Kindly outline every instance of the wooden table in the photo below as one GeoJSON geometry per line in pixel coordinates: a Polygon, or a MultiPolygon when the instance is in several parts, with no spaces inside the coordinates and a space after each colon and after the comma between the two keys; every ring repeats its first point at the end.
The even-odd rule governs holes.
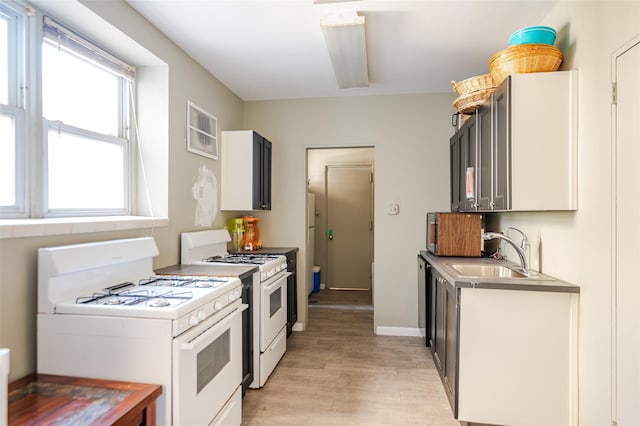
{"type": "Polygon", "coordinates": [[[156,398],[162,394],[162,387],[157,385],[40,374],[33,374],[10,384],[8,388],[8,425],[156,425],[156,398]]]}

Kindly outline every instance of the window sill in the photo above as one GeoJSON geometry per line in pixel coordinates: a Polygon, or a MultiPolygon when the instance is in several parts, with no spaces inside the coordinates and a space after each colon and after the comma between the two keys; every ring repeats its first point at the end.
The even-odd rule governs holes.
{"type": "Polygon", "coordinates": [[[39,219],[6,219],[0,220],[0,239],[4,239],[34,237],[54,235],[90,233],[151,228],[167,226],[169,222],[168,218],[133,216],[110,216],[106,217],[83,217],[61,218],[39,219]]]}

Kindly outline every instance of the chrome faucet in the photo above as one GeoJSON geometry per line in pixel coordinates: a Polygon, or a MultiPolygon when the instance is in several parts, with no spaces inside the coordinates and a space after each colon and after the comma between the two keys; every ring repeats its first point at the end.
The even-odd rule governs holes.
{"type": "Polygon", "coordinates": [[[508,230],[510,229],[518,232],[523,236],[520,246],[525,252],[529,249],[530,243],[529,245],[529,241],[525,233],[519,229],[514,227],[509,227],[508,230]]]}
{"type": "Polygon", "coordinates": [[[523,274],[528,277],[530,273],[527,259],[526,248],[529,244],[525,234],[521,231],[515,228],[510,228],[522,233],[523,237],[522,245],[520,247],[517,243],[507,236],[501,233],[491,232],[486,232],[482,234],[482,240],[491,240],[497,238],[501,239],[507,242],[513,246],[517,253],[520,259],[521,265],[520,269],[523,274]]]}

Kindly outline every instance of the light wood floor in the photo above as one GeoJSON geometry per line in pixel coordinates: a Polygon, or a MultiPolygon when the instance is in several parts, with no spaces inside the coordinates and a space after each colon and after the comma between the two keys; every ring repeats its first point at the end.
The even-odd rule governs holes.
{"type": "Polygon", "coordinates": [[[439,377],[428,350],[418,337],[375,336],[373,332],[373,310],[367,307],[371,299],[370,293],[349,291],[341,295],[329,290],[322,290],[310,298],[309,326],[306,332],[294,332],[287,341],[287,351],[263,389],[249,389],[243,401],[243,425],[417,425],[460,426],[453,417],[439,377]]]}

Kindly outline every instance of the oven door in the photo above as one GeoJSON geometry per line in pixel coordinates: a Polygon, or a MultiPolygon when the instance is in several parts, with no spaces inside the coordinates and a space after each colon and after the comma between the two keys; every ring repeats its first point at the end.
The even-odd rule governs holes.
{"type": "Polygon", "coordinates": [[[277,274],[261,284],[261,311],[260,316],[261,320],[260,343],[260,351],[265,352],[271,343],[286,324],[287,310],[287,277],[292,273],[286,272],[277,274]]]}
{"type": "Polygon", "coordinates": [[[173,346],[174,363],[173,370],[173,425],[206,425],[212,422],[218,413],[232,396],[242,381],[242,311],[247,308],[238,300],[229,307],[174,339],[173,346]]]}

